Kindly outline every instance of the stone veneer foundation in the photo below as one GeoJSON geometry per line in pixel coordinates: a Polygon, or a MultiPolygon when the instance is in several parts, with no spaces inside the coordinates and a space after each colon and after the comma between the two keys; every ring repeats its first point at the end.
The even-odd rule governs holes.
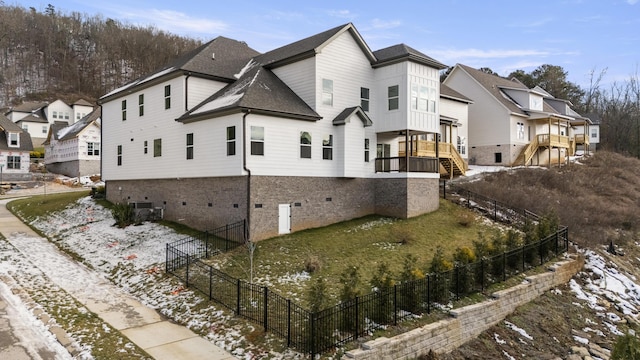
{"type": "Polygon", "coordinates": [[[291,211],[290,221],[291,231],[295,231],[327,225],[372,214],[377,214],[401,218],[411,217],[438,210],[438,178],[351,178],[251,176],[250,193],[252,198],[247,202],[247,176],[234,177],[134,180],[110,180],[106,182],[106,196],[110,202],[152,202],[154,207],[162,208],[165,219],[203,230],[209,230],[247,218],[247,205],[250,211],[249,225],[251,239],[257,241],[278,235],[279,204],[289,204],[291,211]]]}

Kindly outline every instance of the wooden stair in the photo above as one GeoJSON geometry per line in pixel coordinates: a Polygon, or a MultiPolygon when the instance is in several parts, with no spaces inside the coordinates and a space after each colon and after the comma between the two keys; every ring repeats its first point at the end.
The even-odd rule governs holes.
{"type": "Polygon", "coordinates": [[[519,165],[525,166],[529,163],[537,151],[539,147],[538,137],[536,135],[532,141],[525,147],[522,150],[516,159],[512,164],[512,166],[521,166],[519,165]]]}

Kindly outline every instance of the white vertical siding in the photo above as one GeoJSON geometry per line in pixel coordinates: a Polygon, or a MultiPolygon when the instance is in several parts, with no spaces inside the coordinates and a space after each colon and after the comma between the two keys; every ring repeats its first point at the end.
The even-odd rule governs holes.
{"type": "Polygon", "coordinates": [[[396,131],[408,128],[408,111],[409,107],[408,90],[408,74],[407,63],[404,62],[375,69],[376,88],[375,107],[377,115],[377,121],[374,120],[374,126],[377,132],[396,131]],[[388,110],[388,86],[399,85],[399,110],[388,110]]]}
{"type": "Polygon", "coordinates": [[[280,67],[273,70],[274,74],[286,84],[303,100],[312,108],[316,110],[316,81],[315,77],[316,71],[316,58],[314,57],[280,67]]]}

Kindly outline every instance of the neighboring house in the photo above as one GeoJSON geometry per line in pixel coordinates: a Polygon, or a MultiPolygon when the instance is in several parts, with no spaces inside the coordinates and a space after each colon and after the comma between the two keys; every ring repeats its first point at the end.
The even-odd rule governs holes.
{"type": "Polygon", "coordinates": [[[93,111],[93,105],[85,100],[81,99],[69,105],[59,99],[51,103],[45,102],[26,102],[15,107],[10,108],[7,114],[8,118],[30,134],[35,147],[41,146],[46,139],[51,125],[57,123],[67,125],[71,125],[93,111]]]}
{"type": "Polygon", "coordinates": [[[95,110],[84,117],[73,125],[65,125],[58,123],[51,125],[46,141],[43,144],[45,148],[45,155],[44,160],[46,169],[50,172],[75,177],[100,174],[100,152],[101,148],[100,117],[100,107],[95,110]]]}
{"type": "Polygon", "coordinates": [[[469,106],[469,163],[481,165],[500,165],[504,166],[527,165],[543,165],[562,164],[568,161],[568,157],[574,155],[579,147],[589,147],[589,137],[583,135],[590,132],[591,120],[580,115],[571,109],[571,103],[566,100],[555,98],[540,87],[530,89],[516,79],[508,79],[481,71],[458,63],[442,83],[474,100],[469,106]]]}
{"type": "Polygon", "coordinates": [[[403,44],[372,52],[352,24],[346,24],[260,55],[240,41],[218,37],[164,68],[104,95],[100,100],[102,107],[102,177],[106,184],[107,199],[113,202],[151,202],[162,209],[166,218],[205,230],[246,218],[251,240],[257,240],[302,229],[321,226],[374,213],[404,218],[429,212],[438,209],[439,162],[437,158],[418,156],[399,147],[416,138],[434,137],[441,132],[439,71],[446,66],[403,44]]]}
{"type": "Polygon", "coordinates": [[[0,171],[2,175],[1,181],[7,181],[26,180],[25,176],[29,177],[30,161],[30,153],[33,149],[31,139],[28,133],[23,130],[4,115],[0,114],[0,171]]]}

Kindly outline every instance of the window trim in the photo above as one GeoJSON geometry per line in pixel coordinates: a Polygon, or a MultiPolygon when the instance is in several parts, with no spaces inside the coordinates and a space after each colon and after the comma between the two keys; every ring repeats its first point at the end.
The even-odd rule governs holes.
{"type": "Polygon", "coordinates": [[[165,85],[164,90],[164,102],[165,110],[172,108],[171,107],[171,85],[165,85]]]}
{"type": "Polygon", "coordinates": [[[329,79],[324,79],[323,77],[322,82],[322,105],[331,106],[333,106],[334,98],[334,93],[333,80],[329,79]]]}
{"type": "Polygon", "coordinates": [[[228,126],[226,129],[227,156],[235,156],[236,154],[236,126],[228,126]]]}
{"type": "Polygon", "coordinates": [[[370,140],[369,138],[365,138],[364,141],[364,161],[366,162],[370,162],[370,140]]]}
{"type": "Polygon", "coordinates": [[[140,117],[144,116],[144,94],[140,94],[138,95],[139,109],[139,115],[140,117]]]}
{"type": "Polygon", "coordinates": [[[122,166],[122,145],[117,145],[117,166],[122,166]]]}
{"type": "Polygon", "coordinates": [[[146,140],[144,140],[143,145],[143,152],[144,154],[148,154],[148,141],[146,140]]]}
{"type": "Polygon", "coordinates": [[[364,111],[368,112],[370,108],[370,90],[369,88],[361,87],[360,90],[360,105],[363,110],[364,111]]]}
{"type": "Polygon", "coordinates": [[[99,156],[100,154],[100,143],[94,142],[87,142],[87,155],[90,156],[99,156]]]}
{"type": "Polygon", "coordinates": [[[187,133],[186,136],[186,159],[191,161],[194,157],[194,134],[192,133],[187,133]]]}
{"type": "Polygon", "coordinates": [[[310,132],[306,131],[300,131],[299,141],[300,149],[300,154],[299,154],[301,159],[311,159],[312,157],[312,136],[310,132]],[[308,141],[308,143],[306,142],[304,141],[308,141]]]}
{"type": "Polygon", "coordinates": [[[162,155],[162,139],[160,138],[156,139],[154,139],[153,150],[153,157],[161,157],[162,155]]]}
{"type": "Polygon", "coordinates": [[[331,134],[325,134],[325,135],[322,140],[322,146],[323,152],[322,156],[323,160],[333,160],[333,135],[331,134]]]}
{"type": "Polygon", "coordinates": [[[125,99],[126,100],[122,100],[121,105],[122,117],[122,121],[126,121],[127,119],[127,100],[125,99]]]}
{"type": "Polygon", "coordinates": [[[391,85],[393,86],[388,86],[387,92],[388,98],[388,109],[389,111],[398,110],[399,108],[399,85],[391,85]],[[395,94],[392,95],[392,89],[395,89],[395,94]]]}
{"type": "Polygon", "coordinates": [[[20,134],[16,132],[9,132],[8,134],[9,138],[8,145],[10,147],[20,147],[20,134]]]}
{"type": "Polygon", "coordinates": [[[265,151],[264,147],[265,143],[265,131],[264,127],[260,126],[251,126],[250,131],[250,154],[255,155],[264,156],[265,151]],[[261,131],[261,137],[258,131],[261,131]],[[255,128],[255,133],[254,131],[255,128]]]}
{"type": "Polygon", "coordinates": [[[15,155],[10,155],[8,156],[7,157],[7,169],[17,170],[21,169],[21,164],[22,160],[20,155],[13,156],[15,155]]]}

